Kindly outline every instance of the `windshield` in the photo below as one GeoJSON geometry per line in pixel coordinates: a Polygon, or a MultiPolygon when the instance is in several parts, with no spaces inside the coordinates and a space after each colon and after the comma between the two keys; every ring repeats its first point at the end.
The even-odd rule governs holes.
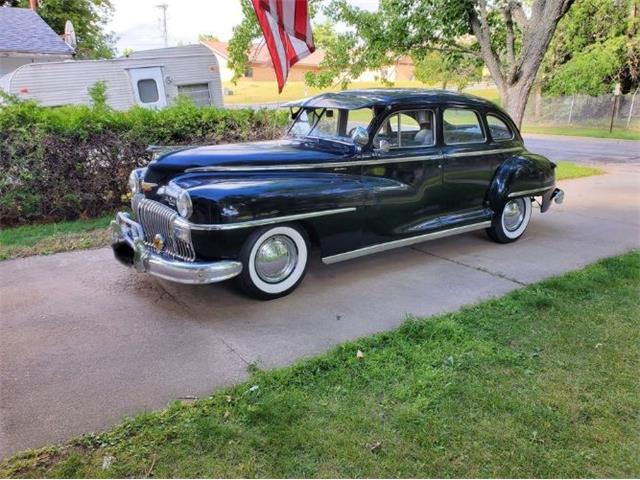
{"type": "Polygon", "coordinates": [[[293,137],[318,138],[341,141],[351,141],[351,135],[357,126],[361,126],[367,128],[373,118],[373,110],[368,108],[355,110],[324,108],[303,108],[296,116],[294,121],[288,131],[288,136],[293,137]]]}

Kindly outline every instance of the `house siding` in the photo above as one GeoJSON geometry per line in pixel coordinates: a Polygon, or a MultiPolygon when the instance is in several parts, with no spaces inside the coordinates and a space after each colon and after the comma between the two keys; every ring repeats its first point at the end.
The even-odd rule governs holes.
{"type": "Polygon", "coordinates": [[[138,53],[128,58],[121,58],[112,60],[84,61],[26,65],[15,71],[9,78],[9,91],[23,98],[32,98],[37,100],[44,106],[55,106],[67,104],[90,104],[89,88],[99,81],[105,81],[107,89],[107,103],[114,109],[122,110],[130,108],[135,102],[128,70],[141,67],[161,67],[168,104],[178,95],[178,86],[209,83],[212,103],[216,106],[223,106],[219,69],[215,56],[205,47],[195,45],[188,47],[180,47],[138,53]],[[28,91],[20,93],[24,87],[28,91]]]}

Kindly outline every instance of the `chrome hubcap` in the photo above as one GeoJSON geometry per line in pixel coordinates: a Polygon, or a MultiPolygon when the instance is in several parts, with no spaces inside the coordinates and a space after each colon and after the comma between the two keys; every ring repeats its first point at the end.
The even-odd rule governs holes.
{"type": "Polygon", "coordinates": [[[524,219],[525,213],[525,204],[523,198],[520,198],[509,201],[504,207],[503,214],[504,226],[508,231],[512,232],[518,229],[521,225],[524,219]]]}
{"type": "Polygon", "coordinates": [[[293,240],[286,236],[282,235],[275,235],[265,240],[258,249],[255,259],[255,266],[256,272],[261,279],[268,283],[277,283],[282,281],[290,275],[296,266],[298,255],[297,249],[293,240]]]}

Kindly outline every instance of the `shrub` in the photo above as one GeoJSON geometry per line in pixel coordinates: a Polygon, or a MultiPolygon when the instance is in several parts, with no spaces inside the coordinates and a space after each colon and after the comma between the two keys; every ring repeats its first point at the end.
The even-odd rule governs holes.
{"type": "Polygon", "coordinates": [[[98,101],[95,106],[67,106],[56,108],[44,108],[31,101],[20,101],[6,97],[4,105],[0,106],[0,225],[6,226],[35,221],[55,221],[102,215],[121,207],[126,193],[127,178],[131,169],[146,165],[152,157],[146,150],[148,145],[187,145],[225,143],[269,139],[279,136],[286,120],[285,112],[198,108],[185,99],[180,99],[174,106],[158,111],[137,107],[124,112],[108,109],[98,101]]]}

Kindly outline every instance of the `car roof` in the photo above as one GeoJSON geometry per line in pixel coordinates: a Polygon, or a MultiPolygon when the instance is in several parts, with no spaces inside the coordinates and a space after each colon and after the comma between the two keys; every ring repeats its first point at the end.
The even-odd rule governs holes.
{"type": "Polygon", "coordinates": [[[354,109],[403,104],[422,103],[456,103],[473,106],[497,108],[495,104],[485,99],[471,95],[446,90],[426,89],[379,88],[375,89],[346,90],[338,92],[323,93],[316,96],[289,103],[285,106],[294,107],[314,107],[348,109],[354,109]]]}

